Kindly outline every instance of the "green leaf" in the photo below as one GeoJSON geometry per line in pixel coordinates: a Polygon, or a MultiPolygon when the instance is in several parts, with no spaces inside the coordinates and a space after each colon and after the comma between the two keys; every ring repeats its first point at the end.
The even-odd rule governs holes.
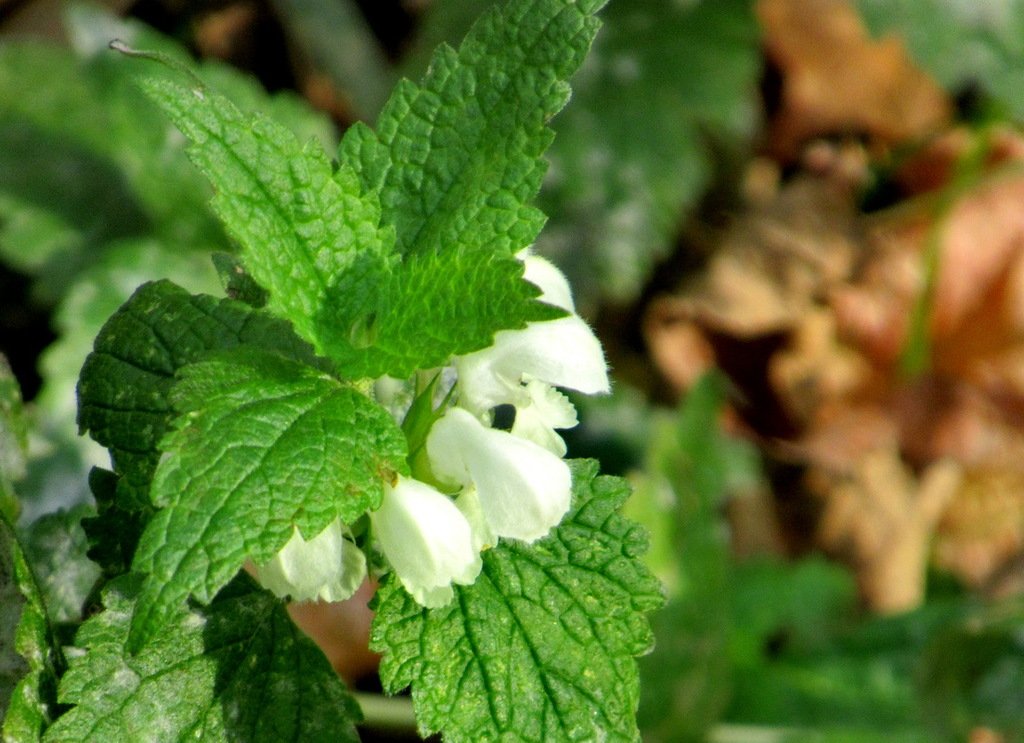
{"type": "Polygon", "coordinates": [[[406,378],[416,370],[444,365],[452,355],[469,353],[491,345],[496,329],[525,327],[526,322],[554,319],[566,314],[558,308],[535,301],[538,289],[522,279],[524,265],[517,258],[483,251],[475,254],[447,252],[409,256],[391,273],[381,275],[377,282],[365,273],[348,274],[331,292],[316,325],[325,351],[349,376],[376,378],[386,374],[398,378],[406,378]]]}
{"type": "Polygon", "coordinates": [[[268,293],[252,278],[238,259],[233,255],[226,253],[213,253],[212,259],[225,293],[228,297],[244,302],[257,309],[265,307],[268,299],[268,293]]]}
{"type": "Polygon", "coordinates": [[[298,339],[287,324],[238,301],[201,295],[194,296],[168,281],[145,284],[108,320],[95,340],[94,349],[83,366],[78,387],[80,429],[89,432],[96,441],[110,449],[116,471],[125,477],[123,506],[148,508],[148,484],[160,455],[157,444],[169,428],[174,415],[169,398],[177,370],[212,350],[246,344],[258,345],[312,363],[312,350],[298,339]]]}
{"type": "Polygon", "coordinates": [[[395,228],[398,248],[403,255],[459,249],[515,252],[533,243],[545,219],[530,203],[538,191],[546,167],[542,157],[553,136],[546,122],[565,105],[570,91],[566,81],[580,65],[600,24],[594,16],[605,0],[574,1],[530,0],[508,3],[484,16],[472,29],[457,52],[445,45],[437,50],[421,86],[404,80],[397,86],[377,121],[377,139],[364,127],[352,127],[343,140],[339,159],[356,164],[366,186],[379,189],[385,220],[395,228]]]}
{"type": "MultiPolygon", "coordinates": [[[[268,309],[290,320],[300,335],[336,362],[347,377],[406,376],[416,369],[442,365],[451,355],[478,350],[492,343],[494,331],[558,316],[559,311],[533,301],[538,291],[521,280],[523,266],[496,243],[489,224],[500,216],[508,225],[519,224],[513,204],[533,197],[536,188],[490,195],[484,205],[459,205],[474,210],[473,220],[440,249],[419,251],[398,264],[392,228],[381,226],[382,213],[375,189],[367,191],[345,161],[335,168],[315,145],[303,147],[290,133],[266,119],[245,117],[225,99],[204,89],[190,90],[163,80],[148,83],[148,91],[192,141],[191,156],[218,189],[214,205],[227,227],[245,248],[244,263],[255,281],[269,290],[268,309]]],[[[497,146],[477,133],[455,130],[449,133],[461,143],[457,149],[483,147],[458,187],[476,192],[508,168],[522,168],[527,159],[540,176],[542,147],[525,160],[516,155],[506,162],[487,149],[497,146]]],[[[463,77],[478,68],[488,75],[492,63],[470,45],[464,60],[450,60],[463,77]]],[[[388,157],[367,129],[361,127],[368,149],[388,157]]],[[[504,133],[501,148],[521,145],[518,130],[504,133]]],[[[351,143],[349,153],[366,174],[368,166],[351,143]]],[[[548,139],[542,117],[535,122],[545,146],[548,139]]],[[[512,247],[522,247],[532,241],[535,231],[512,247]]],[[[460,212],[452,220],[465,222],[468,216],[460,212]]],[[[424,132],[412,131],[399,136],[420,136],[424,132]]],[[[559,63],[552,70],[566,72],[559,63]]],[[[452,154],[454,164],[462,155],[452,154]]]]}
{"type": "Polygon", "coordinates": [[[296,526],[308,541],[337,518],[349,523],[379,504],[385,481],[407,471],[405,437],[388,413],[370,398],[315,369],[258,349],[241,348],[183,368],[174,395],[176,409],[187,412],[176,420],[176,428],[160,444],[166,455],[153,477],[152,502],[161,508],[145,528],[132,568],[148,575],[133,622],[133,642],[137,648],[158,633],[168,612],[177,609],[190,594],[204,604],[231,579],[248,558],[263,565],[287,543],[296,526]]]}
{"type": "Polygon", "coordinates": [[[81,619],[85,602],[100,576],[100,569],[86,555],[88,543],[80,522],[84,516],[91,515],[93,508],[82,505],[70,510],[62,510],[44,515],[25,528],[22,534],[22,543],[25,556],[33,571],[50,618],[56,624],[77,622],[81,619]]]}
{"type": "Polygon", "coordinates": [[[19,386],[5,356],[0,352],[0,516],[5,517],[12,521],[17,517],[18,503],[12,484],[24,476],[28,443],[28,429],[19,386]]]}
{"type": "Polygon", "coordinates": [[[148,239],[128,239],[109,244],[103,254],[79,272],[73,283],[66,287],[62,300],[53,313],[53,325],[59,338],[45,350],[40,360],[40,369],[45,381],[36,400],[49,420],[74,422],[78,405],[75,389],[83,364],[93,348],[95,340],[106,322],[141,284],[153,279],[167,279],[194,293],[211,293],[218,289],[215,273],[207,256],[192,252],[177,251],[170,244],[148,239]]]}
{"type": "Polygon", "coordinates": [[[48,730],[45,741],[129,741],[142,740],[265,741],[269,743],[317,741],[358,741],[353,725],[359,718],[359,709],[319,649],[292,623],[282,603],[242,578],[221,592],[209,607],[193,609],[170,624],[153,643],[134,656],[125,649],[137,590],[132,580],[119,579],[105,589],[105,610],[82,625],[75,642],[86,652],[73,658],[59,688],[61,702],[75,705],[48,730]]]}
{"type": "Polygon", "coordinates": [[[441,731],[447,741],[514,739],[523,741],[632,740],[639,738],[634,718],[639,694],[635,656],[649,651],[653,639],[643,613],[662,604],[661,587],[640,561],[647,544],[643,530],[615,513],[629,493],[624,480],[598,476],[595,461],[573,461],[574,507],[552,534],[533,545],[508,542],[484,553],[484,569],[473,586],[455,588],[456,599],[446,608],[425,611],[392,578],[382,586],[370,646],[384,653],[380,671],[386,691],[395,692],[411,683],[421,733],[441,731]]]}
{"type": "Polygon", "coordinates": [[[52,637],[40,591],[34,580],[10,523],[0,514],[0,717],[4,741],[37,741],[53,715],[56,699],[56,678],[55,663],[59,663],[60,653],[52,637]]]}
{"type": "Polygon", "coordinates": [[[118,576],[128,571],[148,513],[121,504],[125,497],[118,498],[118,486],[121,480],[117,474],[101,468],[95,467],[90,470],[88,477],[89,489],[96,503],[97,512],[95,516],[83,518],[81,522],[89,543],[87,555],[92,561],[98,564],[106,578],[118,576]]]}
{"type": "MultiPolygon", "coordinates": [[[[750,0],[699,0],[681,3],[670,0],[615,0],[602,14],[602,28],[580,72],[572,79],[573,97],[566,108],[552,123],[557,135],[548,154],[551,164],[538,204],[552,219],[537,241],[539,251],[555,259],[570,275],[579,304],[587,305],[602,297],[628,302],[640,289],[657,259],[667,254],[685,213],[708,184],[714,159],[708,141],[732,147],[735,139],[745,140],[756,122],[756,94],[760,73],[760,35],[750,0]]],[[[418,37],[403,63],[404,73],[412,77],[427,67],[429,48],[460,38],[483,9],[498,3],[478,0],[434,0],[425,14],[418,37]]]]}
{"type": "Polygon", "coordinates": [[[671,0],[615,0],[603,16],[604,27],[579,75],[573,79],[574,98],[554,125],[558,135],[549,154],[552,163],[539,206],[553,218],[538,242],[538,250],[564,266],[584,306],[599,298],[622,302],[632,301],[648,279],[656,261],[668,254],[685,216],[707,186],[715,163],[709,142],[726,149],[747,138],[757,119],[756,95],[761,69],[760,35],[751,0],[702,0],[682,3],[671,0]]]}
{"type": "Polygon", "coordinates": [[[227,246],[224,236],[205,203],[210,190],[188,160],[182,147],[169,140],[159,111],[136,90],[119,56],[109,51],[85,60],[65,50],[36,44],[13,43],[0,49],[0,192],[9,199],[8,216],[19,221],[5,228],[4,252],[26,269],[55,275],[43,277],[49,294],[56,297],[76,272],[100,255],[108,241],[131,236],[162,236],[173,239],[177,250],[194,251],[227,246]],[[47,256],[29,239],[51,220],[56,220],[63,238],[53,243],[47,256]],[[21,207],[33,207],[35,211],[23,212],[21,207]]]}
{"type": "Polygon", "coordinates": [[[318,346],[318,330],[313,319],[341,274],[386,271],[393,242],[392,232],[380,226],[380,206],[374,194],[362,194],[359,180],[351,168],[343,164],[335,169],[320,144],[312,140],[303,146],[290,131],[270,119],[245,115],[233,103],[205,88],[189,88],[164,80],[147,80],[144,88],[192,142],[189,152],[194,162],[209,177],[217,192],[212,204],[229,232],[243,247],[243,263],[254,279],[269,291],[268,309],[290,320],[301,337],[318,346]]]}
{"type": "Polygon", "coordinates": [[[1018,93],[1024,84],[1024,2],[1013,0],[996,3],[962,3],[951,0],[858,0],[858,4],[871,30],[877,34],[898,33],[906,43],[916,61],[942,85],[953,92],[976,87],[987,94],[1006,114],[1019,121],[1024,119],[1024,101],[1018,93]]]}
{"type": "Polygon", "coordinates": [[[643,690],[639,717],[645,741],[704,741],[728,702],[730,666],[728,647],[732,632],[732,572],[728,543],[720,509],[736,465],[734,448],[738,445],[724,435],[718,421],[726,398],[727,380],[719,373],[707,373],[698,380],[675,415],[657,422],[650,433],[646,469],[635,494],[627,506],[627,513],[637,514],[642,523],[653,521],[649,528],[654,535],[660,571],[664,571],[669,591],[669,604],[651,620],[656,638],[655,652],[639,661],[643,690]]]}
{"type": "Polygon", "coordinates": [[[917,678],[926,717],[932,730],[947,740],[970,739],[973,729],[982,726],[1001,732],[1009,742],[1024,739],[1024,715],[1021,708],[1021,692],[1024,675],[1024,638],[1020,635],[1024,622],[1024,601],[1017,597],[970,613],[958,622],[951,622],[932,635],[922,655],[920,671],[917,678]]]}

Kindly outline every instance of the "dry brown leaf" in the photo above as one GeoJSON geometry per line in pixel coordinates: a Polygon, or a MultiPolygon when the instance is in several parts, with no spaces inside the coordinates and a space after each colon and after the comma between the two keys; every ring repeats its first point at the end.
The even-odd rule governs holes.
{"type": "Polygon", "coordinates": [[[847,187],[823,178],[798,178],[782,189],[771,203],[738,221],[727,233],[704,273],[673,300],[672,315],[691,320],[703,328],[738,338],[750,338],[789,330],[830,291],[831,287],[849,275],[856,247],[852,238],[853,198],[847,187]]]}
{"type": "Polygon", "coordinates": [[[203,56],[210,56],[228,60],[237,57],[241,45],[249,44],[253,26],[257,21],[259,12],[256,6],[250,2],[234,2],[205,14],[195,26],[194,36],[196,45],[203,56]]]}
{"type": "Polygon", "coordinates": [[[894,365],[907,341],[911,311],[924,287],[925,254],[930,240],[938,239],[939,262],[932,303],[930,330],[936,369],[961,376],[968,374],[971,365],[1024,340],[1024,205],[1024,177],[1016,176],[990,179],[963,195],[935,227],[921,211],[889,221],[875,221],[860,269],[850,284],[835,288],[829,300],[837,318],[838,335],[881,368],[894,365]]]}
{"type": "Polygon", "coordinates": [[[1024,472],[1001,469],[979,469],[967,472],[959,492],[945,512],[939,525],[935,548],[935,559],[938,566],[951,572],[968,585],[977,588],[985,587],[1010,563],[1017,559],[1024,549],[1024,472]]]}
{"type": "Polygon", "coordinates": [[[926,376],[894,390],[887,398],[886,407],[899,426],[902,452],[908,460],[920,466],[943,457],[951,457],[970,469],[983,468],[1022,472],[1024,468],[1024,416],[1021,409],[1022,401],[996,400],[975,386],[949,377],[926,376]]]}
{"type": "Polygon", "coordinates": [[[825,308],[817,307],[805,315],[791,338],[789,345],[775,356],[769,363],[769,379],[792,418],[806,427],[825,406],[839,400],[848,400],[858,390],[866,387],[871,375],[871,367],[865,359],[848,347],[837,342],[835,316],[825,308]]]}
{"type": "Polygon", "coordinates": [[[715,361],[714,350],[702,331],[689,316],[688,308],[673,297],[660,297],[650,304],[643,320],[643,332],[649,355],[661,374],[676,394],[680,394],[691,387],[701,375],[713,366],[715,361]]]}
{"type": "Polygon", "coordinates": [[[840,554],[854,566],[862,599],[868,608],[883,613],[904,611],[919,605],[923,597],[930,544],[938,519],[957,490],[962,476],[960,466],[951,460],[942,460],[931,464],[918,479],[902,461],[895,446],[881,446],[866,453],[852,471],[827,473],[814,468],[808,473],[810,485],[824,497],[824,510],[819,525],[819,538],[826,547],[840,554]]]}
{"type": "Polygon", "coordinates": [[[842,0],[759,0],[757,7],[767,54],[780,73],[781,85],[779,109],[772,118],[767,148],[783,160],[792,161],[801,151],[803,144],[815,138],[840,134],[866,135],[872,143],[884,146],[924,137],[942,127],[952,112],[947,96],[933,80],[914,66],[901,40],[892,36],[875,41],[870,37],[852,3],[842,0]]]}

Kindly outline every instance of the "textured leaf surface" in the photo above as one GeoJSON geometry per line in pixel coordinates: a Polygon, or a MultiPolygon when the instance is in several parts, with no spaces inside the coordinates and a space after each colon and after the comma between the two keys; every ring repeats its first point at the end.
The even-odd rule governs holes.
{"type": "Polygon", "coordinates": [[[171,281],[193,293],[217,293],[218,285],[209,257],[201,254],[174,250],[167,244],[147,239],[138,240],[128,239],[109,246],[93,264],[79,271],[76,281],[66,290],[60,303],[53,313],[52,323],[59,338],[44,351],[40,359],[40,370],[45,381],[35,401],[46,411],[48,419],[74,422],[78,405],[76,386],[86,358],[93,351],[95,340],[106,322],[131,296],[140,285],[157,277],[171,281]]]}
{"type": "Polygon", "coordinates": [[[331,293],[317,324],[325,352],[352,377],[379,377],[385,374],[398,378],[408,377],[414,370],[444,365],[452,355],[469,353],[491,345],[496,329],[523,327],[526,322],[553,319],[564,314],[561,310],[532,300],[538,293],[534,286],[522,280],[523,264],[518,259],[492,252],[479,251],[474,254],[452,251],[410,256],[392,272],[380,276],[376,282],[363,275],[348,276],[331,293]]]}
{"type": "Polygon", "coordinates": [[[473,586],[456,588],[456,599],[446,608],[425,611],[393,580],[382,586],[371,645],[384,653],[380,674],[387,690],[394,692],[410,684],[421,732],[442,731],[447,741],[495,740],[505,737],[522,741],[638,740],[634,717],[639,697],[635,656],[650,649],[652,637],[643,613],[662,604],[661,587],[640,561],[647,544],[644,530],[614,513],[628,494],[628,487],[620,478],[596,477],[596,462],[577,461],[573,463],[575,506],[555,532],[532,546],[506,542],[484,553],[484,570],[473,586]]]}
{"type": "Polygon", "coordinates": [[[246,579],[237,581],[223,591],[210,606],[192,611],[168,626],[158,639],[135,656],[128,653],[125,646],[136,592],[131,582],[123,579],[109,585],[104,595],[106,610],[86,622],[76,636],[76,644],[86,652],[73,659],[59,689],[61,702],[74,705],[46,734],[45,741],[238,740],[273,743],[358,740],[353,726],[359,717],[358,708],[319,649],[291,621],[281,603],[246,579]]]}
{"type": "Polygon", "coordinates": [[[571,3],[546,0],[514,2],[484,16],[456,51],[443,45],[435,54],[421,86],[406,81],[398,85],[378,119],[376,140],[362,127],[353,128],[343,141],[341,159],[357,163],[366,185],[379,188],[386,221],[395,227],[401,254],[443,251],[454,246],[514,252],[533,242],[545,218],[530,202],[538,191],[545,168],[542,156],[553,136],[545,123],[565,105],[570,90],[565,82],[581,64],[599,25],[594,15],[604,0],[587,0],[571,3]]]}
{"type": "Polygon", "coordinates": [[[160,446],[166,453],[155,474],[152,489],[153,504],[161,508],[145,528],[132,568],[148,575],[134,619],[136,641],[141,644],[157,633],[168,612],[178,608],[190,594],[205,604],[234,576],[247,557],[264,564],[286,544],[296,526],[308,540],[337,518],[350,522],[379,503],[385,480],[406,469],[404,436],[386,411],[365,395],[310,367],[253,348],[243,348],[184,368],[174,394],[176,408],[185,413],[160,446]]]}
{"type": "Polygon", "coordinates": [[[259,345],[296,358],[312,359],[312,350],[297,338],[286,323],[234,300],[192,295],[168,281],[145,284],[105,323],[83,368],[78,387],[80,428],[111,450],[116,470],[128,480],[127,487],[134,488],[136,505],[145,507],[149,481],[160,455],[157,444],[168,429],[174,414],[169,397],[176,371],[211,350],[246,344],[259,345]]]}
{"type": "Polygon", "coordinates": [[[41,594],[32,576],[11,524],[0,514],[0,716],[4,741],[28,742],[38,740],[49,721],[55,703],[56,677],[54,663],[59,654],[51,634],[41,594]]]}
{"type": "Polygon", "coordinates": [[[344,164],[335,169],[320,144],[314,141],[303,145],[288,129],[264,117],[248,117],[228,100],[206,89],[190,89],[165,80],[147,81],[146,90],[191,141],[190,156],[215,186],[214,207],[228,230],[244,248],[244,264],[255,280],[269,291],[268,308],[291,321],[301,336],[316,345],[319,337],[313,320],[340,274],[385,271],[393,243],[391,232],[380,227],[380,206],[374,194],[363,194],[356,174],[344,164]]]}
{"type": "Polygon", "coordinates": [[[878,34],[898,33],[905,41],[916,61],[950,91],[957,92],[977,86],[1018,122],[1024,118],[1024,100],[1019,93],[1024,83],[1024,4],[1021,0],[969,3],[947,0],[857,0],[871,29],[878,34]]]}
{"type": "MultiPolygon", "coordinates": [[[[547,155],[551,162],[538,205],[552,218],[537,242],[540,251],[555,259],[570,275],[580,304],[585,306],[602,296],[629,301],[640,289],[656,259],[668,252],[674,233],[686,211],[706,186],[712,163],[707,137],[742,136],[754,125],[754,99],[760,73],[759,33],[749,0],[700,0],[682,3],[669,0],[616,0],[601,14],[602,28],[580,72],[572,79],[573,95],[567,107],[552,123],[557,135],[547,155]]],[[[425,16],[422,31],[404,66],[410,76],[426,67],[426,50],[439,43],[460,38],[486,6],[499,3],[476,0],[434,0],[425,16]]]]}

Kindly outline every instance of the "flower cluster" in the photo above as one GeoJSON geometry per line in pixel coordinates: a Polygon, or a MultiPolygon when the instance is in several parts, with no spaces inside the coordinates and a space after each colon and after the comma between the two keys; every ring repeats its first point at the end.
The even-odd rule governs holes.
{"type": "MultiPolygon", "coordinates": [[[[541,289],[540,300],[564,309],[568,314],[556,320],[530,323],[523,329],[499,331],[490,347],[452,360],[455,379],[450,408],[437,412],[424,442],[429,482],[402,476],[385,485],[381,507],[369,514],[373,537],[402,584],[423,607],[442,607],[453,598],[452,584],[471,584],[483,565],[479,554],[502,538],[532,542],[546,535],[570,509],[571,473],[563,458],[567,449],[557,431],[577,425],[576,410],[557,386],[589,394],[609,391],[609,379],[601,346],[590,328],[575,312],[570,288],[562,272],[541,257],[522,253],[526,279],[541,289]],[[493,411],[500,406],[513,406],[515,415],[509,431],[494,427],[493,411]]],[[[272,561],[256,571],[265,588],[297,600],[339,600],[351,595],[366,576],[366,562],[346,526],[337,522],[307,543],[298,532],[272,561]]]]}

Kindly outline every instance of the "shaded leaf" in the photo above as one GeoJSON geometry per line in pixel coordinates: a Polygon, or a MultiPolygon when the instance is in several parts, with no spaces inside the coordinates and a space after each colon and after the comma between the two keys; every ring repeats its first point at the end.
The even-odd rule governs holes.
{"type": "Polygon", "coordinates": [[[47,731],[46,741],[167,740],[241,740],[277,743],[284,741],[358,741],[353,725],[359,718],[358,708],[320,651],[290,620],[282,603],[243,577],[221,592],[209,607],[191,610],[168,625],[153,643],[134,656],[126,650],[130,621],[137,594],[137,584],[126,578],[110,584],[103,593],[106,609],[85,623],[75,638],[83,653],[73,658],[59,688],[61,702],[75,705],[47,731]]]}
{"type": "Polygon", "coordinates": [[[37,741],[55,712],[57,674],[54,666],[60,663],[60,653],[52,636],[41,594],[28,566],[12,525],[0,514],[0,717],[4,741],[37,741]]]}

